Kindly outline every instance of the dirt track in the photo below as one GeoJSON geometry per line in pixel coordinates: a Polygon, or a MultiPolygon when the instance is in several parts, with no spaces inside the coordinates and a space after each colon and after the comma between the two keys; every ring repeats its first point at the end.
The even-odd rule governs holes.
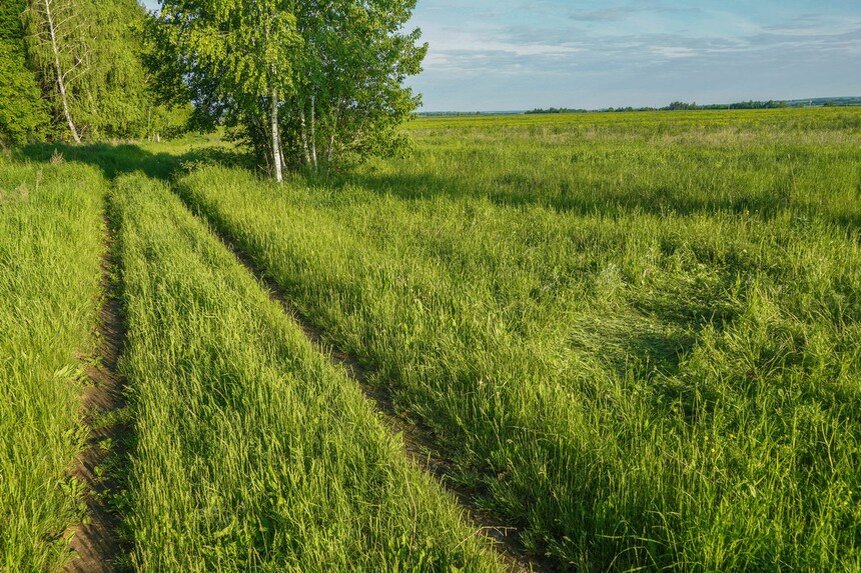
{"type": "Polygon", "coordinates": [[[116,267],[111,255],[112,245],[110,239],[102,263],[103,298],[98,329],[98,343],[94,358],[85,370],[88,382],[83,399],[84,421],[90,433],[86,448],[77,461],[72,473],[84,484],[87,515],[85,522],[75,526],[66,533],[72,535],[70,547],[74,554],[61,571],[69,573],[110,573],[124,570],[123,562],[128,554],[120,535],[121,520],[112,509],[111,502],[116,494],[123,489],[125,464],[132,432],[130,424],[123,414],[126,404],[124,395],[125,381],[118,371],[117,364],[122,351],[125,334],[116,288],[111,279],[116,267]]]}
{"type": "Polygon", "coordinates": [[[210,225],[216,235],[266,290],[271,300],[279,303],[287,314],[294,320],[314,347],[336,365],[341,367],[375,405],[378,412],[391,431],[402,435],[406,452],[415,465],[435,476],[437,480],[460,504],[477,533],[491,541],[506,569],[512,573],[554,571],[553,567],[540,558],[527,554],[521,544],[516,528],[505,525],[493,515],[478,508],[474,501],[473,493],[463,488],[455,487],[449,477],[450,462],[439,455],[434,446],[430,432],[412,420],[407,420],[396,412],[391,399],[386,391],[368,383],[368,374],[355,357],[331,346],[326,340],[322,332],[307,321],[289,300],[282,295],[276,283],[226,235],[210,225]]]}

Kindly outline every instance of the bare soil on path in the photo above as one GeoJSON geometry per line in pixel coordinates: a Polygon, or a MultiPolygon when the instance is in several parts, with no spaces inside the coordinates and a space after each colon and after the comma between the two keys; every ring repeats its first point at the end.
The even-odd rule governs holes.
{"type": "Polygon", "coordinates": [[[125,402],[125,382],[117,367],[124,343],[125,329],[121,315],[119,298],[112,276],[116,268],[112,255],[112,243],[110,239],[102,263],[103,298],[97,335],[98,343],[94,358],[85,369],[88,383],[83,399],[84,421],[90,434],[86,446],[71,474],[84,484],[87,510],[85,521],[69,529],[71,558],[61,570],[65,573],[115,573],[126,569],[125,560],[129,550],[121,535],[121,520],[111,504],[123,488],[123,467],[127,459],[132,432],[131,425],[124,415],[125,402]]]}

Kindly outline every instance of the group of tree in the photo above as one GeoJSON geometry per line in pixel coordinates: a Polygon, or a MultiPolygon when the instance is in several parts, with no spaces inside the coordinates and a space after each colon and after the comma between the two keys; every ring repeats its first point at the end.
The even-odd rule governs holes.
{"type": "Polygon", "coordinates": [[[150,137],[164,130],[173,119],[170,109],[188,110],[187,126],[203,131],[222,127],[253,151],[262,165],[280,180],[285,169],[326,169],[401,150],[405,139],[397,127],[415,111],[421,99],[403,84],[408,76],[419,73],[427,47],[419,42],[420,32],[404,30],[415,6],[415,0],[161,0],[159,13],[148,14],[136,0],[1,0],[0,27],[0,141],[10,145],[45,138],[72,141],[150,137]]]}
{"type": "Polygon", "coordinates": [[[560,114],[587,113],[589,110],[581,109],[559,108],[553,107],[548,108],[537,108],[525,112],[526,115],[560,114]]]}
{"type": "MultiPolygon", "coordinates": [[[[594,110],[594,112],[608,112],[615,113],[638,112],[669,111],[728,110],[755,109],[776,109],[789,107],[789,102],[772,100],[766,101],[752,101],[724,104],[709,104],[705,105],[676,101],[664,107],[611,107],[594,110]]],[[[557,108],[552,107],[547,109],[537,108],[523,113],[528,114],[591,113],[587,110],[581,109],[557,108]]]]}
{"type": "Polygon", "coordinates": [[[144,66],[142,32],[148,14],[136,0],[2,0],[0,7],[0,143],[7,145],[46,139],[77,142],[110,139],[151,137],[181,123],[177,118],[182,112],[172,112],[157,103],[151,77],[144,66]]]}
{"type": "Polygon", "coordinates": [[[279,181],[285,168],[327,169],[400,149],[403,142],[398,126],[414,112],[420,98],[402,84],[408,76],[418,73],[427,48],[418,42],[420,31],[403,31],[416,0],[212,0],[208,1],[162,0],[160,15],[149,22],[148,35],[151,45],[149,65],[156,73],[165,103],[193,102],[195,127],[227,126],[238,140],[245,141],[279,181]]]}
{"type": "Polygon", "coordinates": [[[714,110],[768,109],[775,109],[788,107],[786,102],[773,100],[765,101],[750,101],[727,104],[706,104],[702,105],[695,102],[691,103],[676,101],[666,106],[658,108],[652,107],[638,107],[608,108],[601,111],[614,112],[635,112],[658,111],[691,111],[714,110]]]}

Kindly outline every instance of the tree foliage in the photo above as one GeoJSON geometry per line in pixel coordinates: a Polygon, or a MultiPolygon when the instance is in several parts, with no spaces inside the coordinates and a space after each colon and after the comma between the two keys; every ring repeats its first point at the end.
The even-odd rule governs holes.
{"type": "Polygon", "coordinates": [[[151,47],[150,62],[162,85],[175,87],[162,92],[174,102],[190,99],[195,102],[195,118],[199,127],[211,127],[220,121],[229,126],[245,126],[249,132],[260,133],[269,144],[261,144],[280,179],[281,158],[278,113],[283,97],[294,90],[294,63],[297,59],[302,39],[297,33],[296,20],[291,0],[214,0],[195,2],[180,0],[164,0],[158,22],[151,26],[151,47]]]}
{"type": "Polygon", "coordinates": [[[160,14],[149,17],[137,0],[5,0],[0,8],[0,138],[11,144],[45,136],[77,141],[116,138],[139,138],[174,129],[180,117],[191,113],[190,126],[205,130],[226,125],[234,137],[245,142],[277,177],[284,167],[317,169],[354,163],[371,156],[391,154],[403,148],[405,142],[397,127],[415,111],[420,98],[403,85],[408,76],[418,73],[427,48],[419,42],[420,31],[404,31],[416,0],[162,0],[160,14]]]}
{"type": "Polygon", "coordinates": [[[27,26],[29,51],[32,63],[41,75],[43,89],[49,102],[53,104],[57,123],[64,123],[68,128],[68,135],[77,143],[81,142],[79,126],[73,104],[74,98],[71,87],[86,73],[89,66],[90,48],[85,28],[87,23],[75,0],[29,0],[25,16],[27,26]]]}
{"type": "Polygon", "coordinates": [[[153,87],[142,59],[144,44],[141,36],[147,14],[137,0],[27,0],[25,15],[29,64],[39,77],[43,96],[53,114],[58,131],[76,140],[82,138],[93,140],[109,138],[144,137],[165,124],[166,111],[156,107],[153,87]]]}
{"type": "Polygon", "coordinates": [[[427,46],[419,45],[420,31],[401,33],[415,6],[415,0],[311,0],[298,3],[297,10],[298,26],[307,46],[300,61],[296,92],[288,106],[290,113],[283,115],[293,165],[319,166],[356,161],[371,156],[392,154],[405,143],[396,128],[413,113],[421,99],[403,85],[406,77],[420,73],[427,46]]]}
{"type": "Polygon", "coordinates": [[[418,73],[427,47],[418,44],[420,31],[402,32],[414,8],[415,0],[211,0],[205,1],[163,0],[160,17],[151,24],[152,54],[149,61],[168,101],[194,101],[197,126],[210,127],[220,124],[235,128],[238,135],[274,173],[284,164],[296,168],[307,166],[315,169],[394,152],[404,145],[396,127],[416,109],[420,99],[402,84],[408,76],[418,73]]]}
{"type": "Polygon", "coordinates": [[[35,74],[27,66],[26,51],[23,39],[24,33],[21,16],[25,8],[25,0],[4,0],[0,7],[0,144],[6,145],[21,144],[29,140],[40,139],[44,136],[48,128],[49,118],[44,108],[35,74]]]}
{"type": "Polygon", "coordinates": [[[92,140],[113,137],[140,137],[146,134],[148,117],[152,112],[153,99],[148,90],[148,79],[141,57],[142,44],[140,36],[146,14],[136,0],[114,0],[107,2],[100,0],[80,1],[80,9],[87,24],[91,55],[87,70],[76,87],[76,102],[80,119],[92,140]]]}

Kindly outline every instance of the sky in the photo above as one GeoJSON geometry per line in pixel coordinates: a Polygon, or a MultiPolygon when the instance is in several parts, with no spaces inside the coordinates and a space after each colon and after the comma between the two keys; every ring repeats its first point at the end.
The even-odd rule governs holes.
{"type": "MultiPolygon", "coordinates": [[[[701,103],[727,103],[744,100],[795,99],[834,96],[861,96],[861,0],[419,0],[410,27],[423,29],[423,38],[430,46],[423,72],[408,83],[423,96],[423,111],[483,111],[520,110],[541,107],[595,108],[636,106],[662,106],[676,100],[701,103]]],[[[151,8],[157,2],[145,0],[151,8]]]]}

